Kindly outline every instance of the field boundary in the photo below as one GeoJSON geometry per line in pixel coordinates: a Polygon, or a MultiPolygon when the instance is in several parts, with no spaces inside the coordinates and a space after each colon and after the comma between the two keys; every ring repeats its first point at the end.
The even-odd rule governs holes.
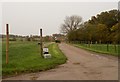
{"type": "Polygon", "coordinates": [[[114,56],[117,57],[119,56],[118,52],[117,54],[111,54],[111,53],[98,50],[91,49],[86,47],[75,44],[70,43],[66,43],[71,45],[72,45],[72,46],[86,50],[92,52],[101,54],[114,56]]]}

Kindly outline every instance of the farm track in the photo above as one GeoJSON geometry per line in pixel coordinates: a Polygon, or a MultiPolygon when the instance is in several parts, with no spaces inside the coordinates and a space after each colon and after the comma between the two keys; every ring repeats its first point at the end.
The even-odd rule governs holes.
{"type": "Polygon", "coordinates": [[[65,64],[59,66],[54,69],[49,70],[47,71],[35,73],[26,74],[13,77],[7,78],[4,80],[118,80],[118,61],[117,57],[109,56],[97,55],[99,54],[89,52],[85,50],[77,48],[73,46],[63,43],[60,43],[62,44],[59,44],[59,47],[66,56],[67,56],[68,60],[65,64]]]}

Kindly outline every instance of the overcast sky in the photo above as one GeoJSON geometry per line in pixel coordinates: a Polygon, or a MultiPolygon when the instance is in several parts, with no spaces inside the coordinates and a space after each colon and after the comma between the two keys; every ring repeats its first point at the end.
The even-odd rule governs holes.
{"type": "Polygon", "coordinates": [[[4,35],[5,31],[5,25],[6,23],[10,24],[10,32],[11,34],[26,35],[38,35],[39,33],[39,29],[42,28],[43,30],[43,35],[50,35],[55,33],[59,33],[60,28],[60,24],[63,23],[64,20],[66,16],[77,15],[81,16],[83,19],[83,21],[86,21],[90,19],[90,17],[95,15],[101,12],[108,10],[117,9],[118,7],[118,3],[116,2],[11,2],[9,3],[3,3],[2,6],[2,20],[3,18],[2,27],[2,32],[4,35]]]}

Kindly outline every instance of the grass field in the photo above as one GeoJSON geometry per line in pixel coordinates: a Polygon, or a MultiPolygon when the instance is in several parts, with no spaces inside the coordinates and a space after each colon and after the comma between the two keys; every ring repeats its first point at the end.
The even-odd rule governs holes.
{"type": "Polygon", "coordinates": [[[111,44],[109,44],[109,49],[107,51],[107,44],[91,44],[89,47],[88,44],[74,44],[74,46],[88,50],[100,53],[107,54],[111,55],[118,56],[119,53],[120,55],[120,45],[116,45],[116,49],[115,50],[115,46],[111,44]]]}
{"type": "Polygon", "coordinates": [[[55,67],[60,64],[61,64],[65,63],[67,58],[64,55],[59,49],[57,44],[54,43],[49,45],[49,51],[51,55],[52,53],[52,58],[50,59],[43,59],[40,54],[40,48],[38,44],[36,43],[38,42],[10,42],[9,51],[9,63],[10,64],[6,65],[5,60],[5,42],[3,42],[2,49],[2,71],[3,77],[6,76],[10,75],[14,75],[22,73],[36,72],[41,71],[47,70],[55,67]]]}

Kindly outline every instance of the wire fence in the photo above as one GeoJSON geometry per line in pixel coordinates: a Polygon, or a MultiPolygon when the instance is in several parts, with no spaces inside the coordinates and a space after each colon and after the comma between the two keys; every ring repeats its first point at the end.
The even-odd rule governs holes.
{"type": "Polygon", "coordinates": [[[76,41],[72,41],[68,43],[70,43],[75,45],[75,46],[89,50],[97,52],[109,54],[118,56],[119,54],[120,56],[120,44],[102,44],[95,42],[90,42],[86,43],[88,42],[76,41]]]}

